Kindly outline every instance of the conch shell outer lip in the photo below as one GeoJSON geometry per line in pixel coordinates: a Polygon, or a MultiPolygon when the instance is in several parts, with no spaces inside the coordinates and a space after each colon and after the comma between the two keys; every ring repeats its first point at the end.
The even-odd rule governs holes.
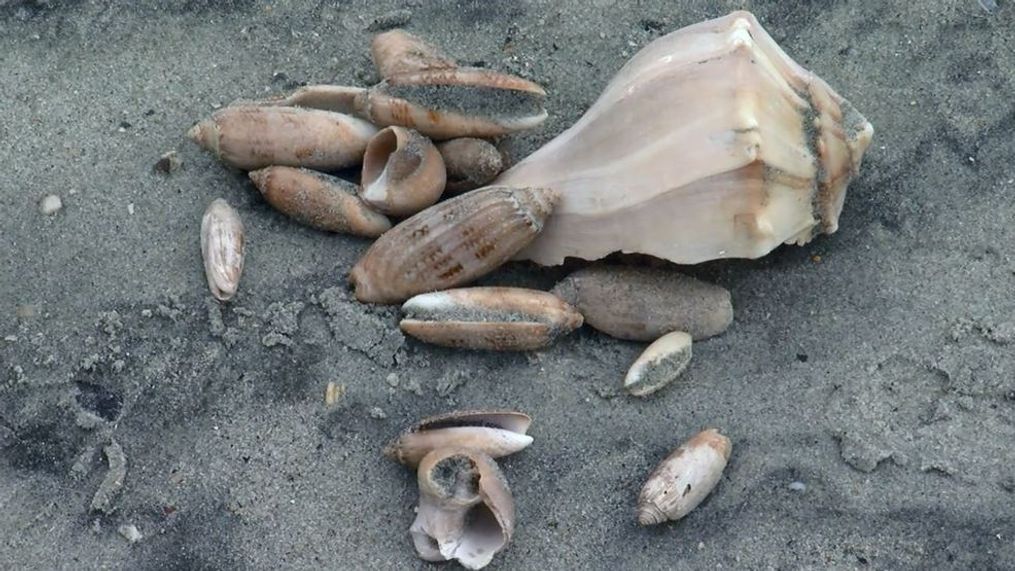
{"type": "Polygon", "coordinates": [[[207,282],[212,295],[219,301],[228,301],[235,295],[243,271],[245,252],[245,235],[243,225],[238,213],[222,198],[211,201],[202,218],[201,229],[201,246],[207,282]]]}
{"type": "Polygon", "coordinates": [[[523,351],[545,348],[558,338],[581,326],[583,319],[580,313],[561,299],[547,292],[522,288],[498,287],[473,287],[417,295],[403,304],[402,310],[405,315],[400,324],[402,331],[423,341],[448,347],[478,350],[523,351]]]}
{"type": "Polygon", "coordinates": [[[634,56],[614,77],[594,104],[573,126],[496,179],[494,185],[549,187],[561,192],[561,203],[544,233],[518,256],[545,265],[561,264],[568,257],[596,260],[615,252],[647,254],[681,264],[695,264],[713,259],[761,257],[783,243],[805,244],[821,232],[835,232],[848,183],[856,174],[874,133],[871,124],[825,82],[791,60],[749,12],[734,12],[728,16],[689,26],[653,41],[634,56]]]}
{"type": "Polygon", "coordinates": [[[730,456],[732,446],[729,439],[714,429],[706,429],[693,437],[675,450],[657,466],[650,476],[639,494],[637,510],[637,517],[640,524],[645,526],[683,518],[706,498],[719,481],[730,456]]]}
{"type": "Polygon", "coordinates": [[[522,450],[532,443],[532,437],[526,434],[532,419],[524,413],[505,410],[474,410],[470,411],[455,411],[423,419],[403,433],[383,450],[389,458],[414,468],[425,455],[437,448],[462,447],[478,450],[494,458],[505,456],[522,450]]]}
{"type": "Polygon", "coordinates": [[[513,534],[516,516],[513,498],[505,477],[495,462],[487,454],[466,448],[442,448],[430,452],[421,462],[418,469],[420,500],[415,521],[410,528],[410,534],[420,556],[429,561],[456,560],[468,569],[480,569],[489,564],[493,557],[508,544],[513,534]]]}

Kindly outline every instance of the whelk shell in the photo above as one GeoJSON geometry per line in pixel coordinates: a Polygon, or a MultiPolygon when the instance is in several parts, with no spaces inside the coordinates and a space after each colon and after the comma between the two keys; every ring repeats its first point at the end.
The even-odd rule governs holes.
{"type": "Polygon", "coordinates": [[[515,522],[514,501],[505,477],[495,462],[482,452],[468,449],[442,448],[429,453],[420,464],[417,474],[420,496],[416,517],[409,530],[419,556],[427,561],[441,561],[454,559],[468,569],[480,569],[489,564],[493,557],[508,544],[513,533],[515,522]]]}
{"type": "Polygon", "coordinates": [[[361,119],[343,114],[319,110],[279,106],[241,105],[226,107],[214,112],[211,117],[198,123],[188,132],[188,136],[228,165],[243,170],[253,170],[273,165],[306,167],[318,170],[335,170],[360,164],[369,139],[377,132],[376,127],[361,119]]]}
{"type": "Polygon", "coordinates": [[[512,411],[456,411],[423,419],[384,448],[384,454],[390,458],[414,468],[425,455],[437,448],[458,447],[478,450],[492,457],[497,458],[517,452],[527,447],[534,439],[526,434],[532,419],[524,413],[512,411]]]}
{"type": "Polygon", "coordinates": [[[701,503],[717,484],[731,454],[731,441],[714,429],[707,429],[697,434],[670,454],[653,472],[640,492],[637,510],[638,521],[642,525],[654,525],[664,521],[681,519],[701,503]]]}
{"type": "Polygon", "coordinates": [[[244,227],[238,213],[223,199],[216,199],[209,204],[203,216],[201,226],[201,246],[206,276],[209,288],[213,296],[220,301],[227,301],[235,295],[243,269],[245,249],[244,227]]]}
{"type": "Polygon", "coordinates": [[[406,216],[414,214],[438,201],[445,187],[446,177],[444,162],[441,155],[431,141],[416,131],[402,127],[387,127],[376,134],[367,146],[363,161],[361,197],[364,201],[383,213],[395,216],[406,216]]]}
{"type": "Polygon", "coordinates": [[[437,148],[444,160],[447,176],[447,183],[444,191],[449,194],[457,194],[478,188],[494,180],[503,168],[504,164],[503,158],[499,150],[491,143],[481,139],[467,137],[454,139],[438,144],[437,148]]]}
{"type": "Polygon", "coordinates": [[[375,36],[371,43],[371,54],[376,67],[382,78],[429,69],[448,69],[457,67],[456,62],[436,48],[416,36],[401,29],[394,29],[375,36]]]}
{"type": "Polygon", "coordinates": [[[637,396],[646,396],[659,390],[677,378],[686,368],[692,357],[692,338],[688,333],[678,331],[664,335],[650,345],[637,359],[630,368],[624,380],[624,388],[631,394],[637,396]]]}
{"type": "Polygon", "coordinates": [[[250,172],[248,176],[261,192],[267,202],[275,208],[302,223],[315,228],[332,232],[346,233],[364,237],[378,237],[391,227],[391,222],[383,215],[374,211],[358,197],[355,185],[341,179],[311,170],[280,166],[274,166],[250,172]]]}
{"type": "Polygon", "coordinates": [[[805,244],[817,234],[835,232],[848,183],[855,176],[874,133],[870,123],[824,81],[792,61],[749,12],[735,12],[725,17],[686,27],[649,43],[622,68],[583,117],[572,127],[495,180],[495,185],[548,187],[560,191],[561,203],[542,236],[518,256],[545,265],[561,264],[567,256],[595,260],[614,252],[642,253],[687,265],[720,258],[758,258],[783,243],[805,244]]]}
{"type": "Polygon", "coordinates": [[[558,338],[581,326],[583,317],[572,307],[550,293],[522,288],[500,287],[474,287],[422,294],[409,299],[401,308],[405,315],[400,324],[402,332],[426,342],[449,347],[479,350],[526,351],[547,347],[558,338]]]}
{"type": "Polygon", "coordinates": [[[556,201],[556,193],[547,189],[490,187],[461,195],[433,206],[400,223],[380,237],[350,271],[349,280],[354,285],[356,298],[363,302],[390,303],[401,302],[416,294],[455,287],[471,281],[497,268],[534,239],[541,230],[556,201]]]}
{"type": "Polygon", "coordinates": [[[557,284],[551,292],[577,308],[583,315],[586,323],[596,329],[617,338],[640,341],[653,341],[672,331],[685,331],[698,341],[724,332],[732,322],[733,310],[729,292],[723,288],[666,269],[610,266],[597,264],[573,273],[557,284]]]}

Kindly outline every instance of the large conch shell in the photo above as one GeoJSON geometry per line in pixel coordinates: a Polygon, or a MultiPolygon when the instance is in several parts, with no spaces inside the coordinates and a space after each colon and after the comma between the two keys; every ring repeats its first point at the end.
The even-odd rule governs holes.
{"type": "Polygon", "coordinates": [[[456,560],[468,569],[480,569],[489,564],[495,554],[506,546],[513,533],[515,518],[514,501],[504,475],[494,461],[482,452],[461,448],[442,448],[430,452],[419,465],[418,474],[420,497],[416,518],[410,528],[410,534],[420,557],[428,561],[456,560]]]}
{"type": "Polygon", "coordinates": [[[872,126],[844,99],[819,78],[790,59],[749,12],[735,12],[727,16],[687,27],[652,42],[632,58],[608,85],[599,99],[575,125],[494,181],[497,186],[554,188],[562,198],[543,233],[517,257],[546,265],[560,264],[569,256],[593,260],[615,252],[642,253],[688,265],[718,258],[758,258],[783,243],[805,244],[817,234],[835,232],[847,185],[857,172],[873,134],[872,126]]]}

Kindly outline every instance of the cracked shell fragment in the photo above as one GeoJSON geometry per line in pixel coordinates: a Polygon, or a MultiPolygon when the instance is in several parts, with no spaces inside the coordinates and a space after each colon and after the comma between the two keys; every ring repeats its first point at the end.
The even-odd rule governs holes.
{"type": "Polygon", "coordinates": [[[518,257],[546,265],[561,264],[568,257],[596,260],[615,252],[646,254],[685,265],[721,258],[759,258],[783,243],[804,244],[819,234],[836,232],[848,182],[857,174],[874,128],[853,106],[817,76],[792,61],[749,12],[735,12],[724,17],[692,25],[655,40],[635,55],[614,77],[595,104],[573,126],[494,181],[496,185],[548,187],[560,191],[562,201],[543,234],[518,257]]]}

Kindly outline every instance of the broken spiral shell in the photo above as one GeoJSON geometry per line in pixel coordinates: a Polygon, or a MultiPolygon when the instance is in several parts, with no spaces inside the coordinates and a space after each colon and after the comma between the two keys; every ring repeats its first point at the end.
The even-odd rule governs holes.
{"type": "Polygon", "coordinates": [[[444,161],[431,141],[414,130],[396,126],[383,129],[374,136],[367,146],[363,160],[361,198],[378,211],[394,216],[406,216],[414,214],[437,202],[445,187],[446,177],[444,161]]]}
{"type": "Polygon", "coordinates": [[[646,526],[683,518],[706,498],[718,482],[730,456],[731,450],[731,441],[714,429],[707,429],[697,434],[674,451],[656,467],[641,490],[638,501],[637,516],[639,523],[646,526]]]}
{"type": "Polygon", "coordinates": [[[209,288],[213,296],[220,301],[227,301],[235,295],[244,266],[245,244],[244,228],[238,213],[223,199],[216,199],[210,203],[203,216],[201,226],[201,246],[206,276],[209,288]]]}
{"type": "Polygon", "coordinates": [[[410,528],[410,534],[419,556],[428,561],[456,560],[468,569],[480,569],[488,565],[495,555],[507,545],[513,534],[515,522],[514,501],[506,479],[497,464],[487,455],[476,450],[459,448],[442,448],[430,452],[420,463],[417,476],[420,496],[416,517],[410,528]]]}
{"type": "Polygon", "coordinates": [[[534,439],[526,434],[532,419],[524,413],[512,411],[455,411],[423,419],[407,430],[385,448],[384,453],[387,457],[414,468],[425,455],[437,448],[459,447],[477,450],[495,458],[515,453],[527,447],[534,439]]]}
{"type": "Polygon", "coordinates": [[[547,347],[559,337],[567,334],[581,326],[583,317],[574,308],[550,293],[522,288],[500,287],[473,287],[422,294],[409,299],[401,308],[405,316],[399,325],[403,332],[422,341],[448,347],[478,350],[525,351],[547,347]]]}
{"type": "Polygon", "coordinates": [[[465,194],[434,205],[397,225],[378,239],[352,269],[348,278],[355,288],[355,297],[362,302],[389,303],[401,302],[416,294],[446,289],[461,285],[484,275],[500,266],[537,236],[557,200],[555,192],[543,189],[491,187],[465,194]]]}

